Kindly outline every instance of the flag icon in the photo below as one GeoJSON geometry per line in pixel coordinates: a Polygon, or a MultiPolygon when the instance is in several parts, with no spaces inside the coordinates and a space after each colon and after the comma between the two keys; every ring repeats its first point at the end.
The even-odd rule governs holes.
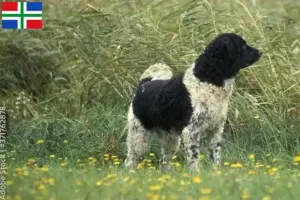
{"type": "Polygon", "coordinates": [[[5,29],[42,29],[42,2],[2,2],[2,28],[5,29]]]}

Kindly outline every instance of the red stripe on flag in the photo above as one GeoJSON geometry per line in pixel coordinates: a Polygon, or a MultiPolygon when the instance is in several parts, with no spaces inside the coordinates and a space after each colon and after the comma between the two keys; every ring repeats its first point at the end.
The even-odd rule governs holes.
{"type": "Polygon", "coordinates": [[[43,26],[42,20],[27,20],[27,29],[42,29],[42,24],[43,26]]]}
{"type": "Polygon", "coordinates": [[[18,2],[2,2],[2,11],[18,11],[18,2]]]}

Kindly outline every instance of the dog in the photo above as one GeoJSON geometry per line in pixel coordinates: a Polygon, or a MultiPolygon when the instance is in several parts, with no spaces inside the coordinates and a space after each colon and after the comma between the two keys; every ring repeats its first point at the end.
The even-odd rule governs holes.
{"type": "Polygon", "coordinates": [[[127,156],[125,162],[125,166],[132,169],[137,165],[140,157],[148,151],[148,138],[152,133],[156,133],[161,137],[162,147],[161,167],[164,169],[170,169],[170,162],[182,139],[185,149],[188,167],[193,171],[199,171],[200,168],[198,160],[199,156],[200,140],[204,134],[210,138],[209,144],[210,156],[213,166],[219,169],[221,160],[221,155],[222,137],[225,123],[227,118],[228,108],[234,85],[234,79],[240,70],[251,65],[260,59],[262,52],[255,48],[248,45],[242,37],[233,33],[225,33],[219,35],[208,45],[204,51],[196,60],[192,66],[183,73],[173,76],[171,69],[167,65],[161,64],[156,64],[149,67],[142,75],[129,108],[128,115],[127,156]]]}

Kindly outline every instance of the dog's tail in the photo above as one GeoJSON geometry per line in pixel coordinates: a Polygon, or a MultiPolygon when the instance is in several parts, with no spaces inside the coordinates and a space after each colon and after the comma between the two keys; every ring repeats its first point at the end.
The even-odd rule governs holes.
{"type": "Polygon", "coordinates": [[[159,79],[160,80],[165,80],[170,79],[173,75],[171,68],[168,65],[160,63],[155,63],[157,64],[152,65],[146,69],[143,73],[140,78],[140,84],[153,80],[159,79]]]}

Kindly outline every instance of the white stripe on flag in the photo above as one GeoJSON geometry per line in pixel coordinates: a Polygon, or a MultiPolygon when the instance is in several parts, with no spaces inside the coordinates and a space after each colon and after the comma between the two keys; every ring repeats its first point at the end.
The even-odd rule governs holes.
{"type": "Polygon", "coordinates": [[[2,17],[2,20],[17,20],[18,22],[18,29],[21,29],[21,21],[19,17],[2,17]]]}
{"type": "Polygon", "coordinates": [[[42,14],[42,11],[27,11],[27,2],[25,2],[24,5],[24,14],[42,14]]]}
{"type": "Polygon", "coordinates": [[[21,12],[21,4],[20,3],[22,2],[18,2],[18,11],[2,11],[2,14],[20,14],[21,12]]]}

